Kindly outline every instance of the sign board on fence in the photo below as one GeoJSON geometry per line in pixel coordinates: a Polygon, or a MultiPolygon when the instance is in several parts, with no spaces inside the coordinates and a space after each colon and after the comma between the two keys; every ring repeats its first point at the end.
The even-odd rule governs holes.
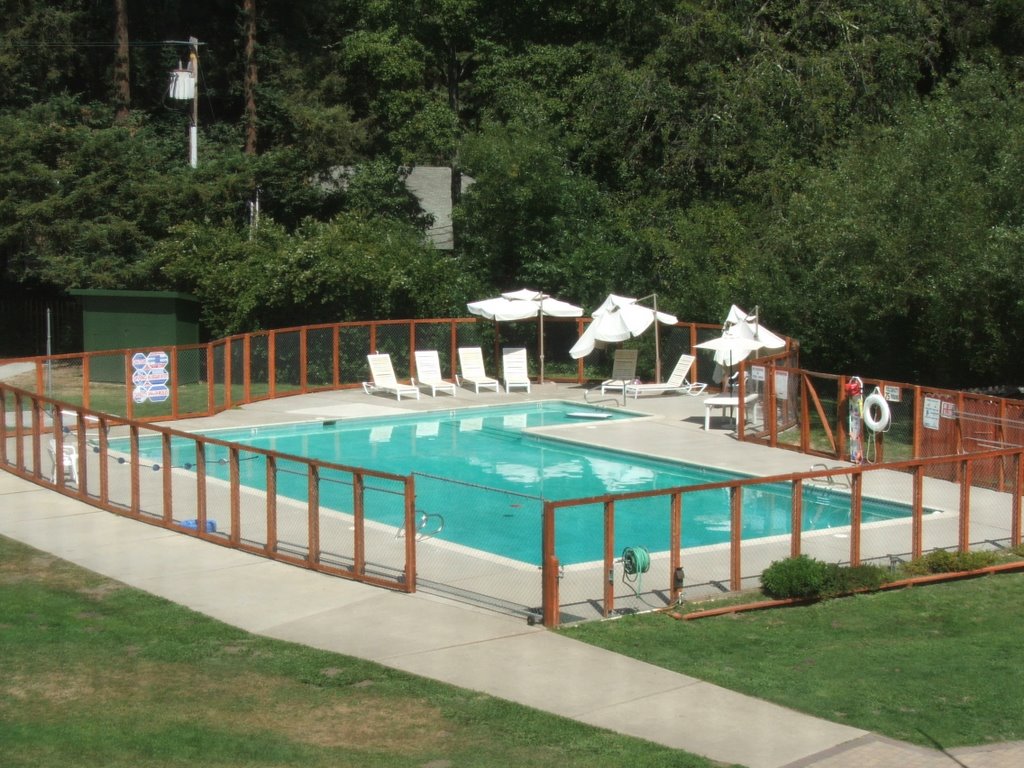
{"type": "Polygon", "coordinates": [[[132,394],[133,402],[140,404],[146,402],[164,402],[170,397],[170,391],[167,385],[170,377],[167,367],[169,360],[168,353],[161,351],[155,351],[145,354],[140,352],[133,355],[131,360],[134,370],[132,376],[132,383],[134,387],[132,394]]]}
{"type": "Polygon", "coordinates": [[[901,390],[899,386],[891,385],[885,385],[883,389],[884,399],[889,402],[901,402],[901,390]]]}
{"type": "Polygon", "coordinates": [[[765,380],[765,367],[763,366],[755,365],[750,367],[751,380],[755,381],[762,382],[765,380]]]}
{"type": "Polygon", "coordinates": [[[789,390],[789,371],[775,371],[775,388],[776,398],[779,400],[784,400],[788,398],[789,390]]]}
{"type": "Polygon", "coordinates": [[[169,398],[170,392],[168,387],[163,384],[154,384],[149,388],[148,397],[151,402],[164,402],[169,398]]]}
{"type": "Polygon", "coordinates": [[[934,430],[939,430],[940,416],[942,402],[939,398],[925,397],[923,403],[923,407],[922,424],[924,428],[934,430]]]}

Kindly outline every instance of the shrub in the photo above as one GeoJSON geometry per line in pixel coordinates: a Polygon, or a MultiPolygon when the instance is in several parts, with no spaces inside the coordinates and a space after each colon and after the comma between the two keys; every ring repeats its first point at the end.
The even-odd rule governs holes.
{"type": "Polygon", "coordinates": [[[932,552],[905,565],[904,570],[910,576],[975,570],[992,565],[1000,561],[1000,557],[995,551],[971,551],[967,552],[949,551],[940,549],[932,552]]]}
{"type": "Polygon", "coordinates": [[[827,563],[803,556],[774,562],[762,574],[762,590],[767,596],[778,599],[799,598],[833,597],[857,591],[878,589],[881,585],[893,579],[887,568],[873,565],[843,566],[827,563]]]}
{"type": "Polygon", "coordinates": [[[802,555],[795,558],[790,558],[772,563],[761,575],[762,589],[767,596],[778,599],[819,597],[830,581],[829,573],[830,567],[825,563],[802,555]]]}
{"type": "Polygon", "coordinates": [[[865,590],[870,591],[879,589],[882,585],[892,580],[892,576],[888,568],[876,565],[863,564],[855,566],[834,566],[831,576],[833,582],[829,594],[838,595],[865,590]]]}

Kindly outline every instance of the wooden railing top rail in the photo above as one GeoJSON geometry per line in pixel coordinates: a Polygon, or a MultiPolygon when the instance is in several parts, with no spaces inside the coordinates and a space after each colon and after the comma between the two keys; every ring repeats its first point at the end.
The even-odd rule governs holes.
{"type": "Polygon", "coordinates": [[[954,464],[966,461],[972,462],[1017,457],[1024,459],[1024,447],[999,449],[969,454],[912,459],[882,464],[868,464],[765,476],[737,478],[728,480],[650,490],[598,495],[591,497],[545,501],[554,509],[558,508],[634,500],[733,488],[741,488],[754,486],[850,476],[880,471],[898,471],[954,464]]]}

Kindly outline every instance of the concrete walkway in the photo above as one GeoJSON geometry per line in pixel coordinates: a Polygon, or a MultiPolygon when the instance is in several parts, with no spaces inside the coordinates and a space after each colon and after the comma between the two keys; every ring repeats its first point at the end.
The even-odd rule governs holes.
{"type": "MultiPolygon", "coordinates": [[[[393,668],[486,693],[589,724],[749,768],[837,768],[969,766],[973,768],[1008,768],[1024,765],[1024,742],[940,752],[897,742],[864,731],[815,718],[574,641],[515,618],[420,593],[408,596],[326,576],[234,551],[160,528],[117,517],[0,471],[0,533],[84,567],[254,633],[371,660],[393,668]]],[[[229,420],[245,420],[245,411],[232,411],[229,420]]],[[[382,401],[365,399],[359,402],[383,405],[382,401]]]]}

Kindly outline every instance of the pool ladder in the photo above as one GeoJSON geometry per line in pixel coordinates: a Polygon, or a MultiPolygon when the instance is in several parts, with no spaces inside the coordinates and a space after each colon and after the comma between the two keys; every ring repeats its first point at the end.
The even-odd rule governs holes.
{"type": "Polygon", "coordinates": [[[614,406],[619,406],[619,398],[616,396],[612,397],[608,397],[601,394],[597,387],[589,389],[584,389],[584,399],[587,404],[594,405],[601,405],[606,403],[610,403],[614,406]],[[591,399],[591,395],[600,395],[600,399],[591,399]]]}
{"type": "MultiPolygon", "coordinates": [[[[814,484],[832,486],[836,485],[837,481],[831,474],[824,478],[820,478],[810,481],[814,484]]],[[[810,466],[810,471],[825,470],[827,471],[841,469],[844,467],[836,466],[829,466],[824,463],[819,462],[810,466]]],[[[850,487],[849,475],[843,475],[840,480],[846,487],[850,487]]]]}
{"type": "MultiPolygon", "coordinates": [[[[425,513],[420,510],[416,537],[417,541],[428,539],[439,534],[444,530],[445,522],[443,515],[436,513],[425,513]],[[435,527],[429,530],[426,530],[430,521],[435,521],[435,527]]],[[[405,534],[405,527],[399,527],[396,531],[395,538],[403,538],[405,534]]]]}

